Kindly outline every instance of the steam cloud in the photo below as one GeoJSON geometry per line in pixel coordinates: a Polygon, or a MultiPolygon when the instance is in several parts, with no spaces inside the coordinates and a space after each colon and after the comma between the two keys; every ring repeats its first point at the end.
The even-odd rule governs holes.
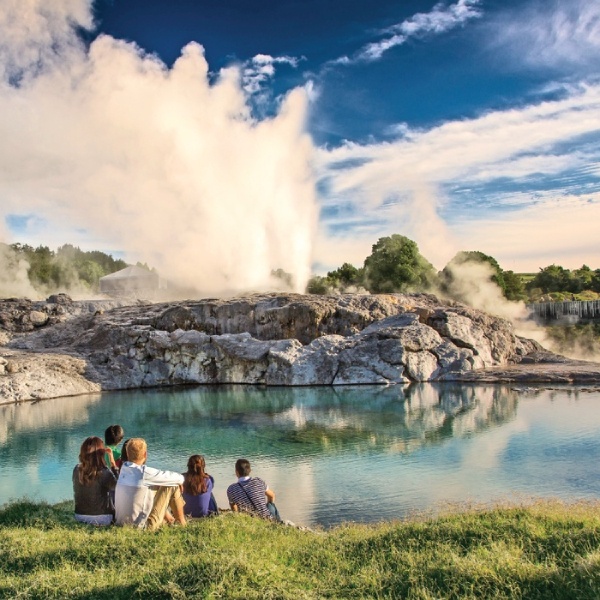
{"type": "Polygon", "coordinates": [[[2,297],[27,297],[33,299],[38,299],[39,293],[34,289],[29,280],[28,273],[30,265],[26,260],[19,258],[15,252],[8,246],[4,244],[0,244],[0,291],[2,297]]]}
{"type": "Polygon", "coordinates": [[[275,117],[259,120],[253,117],[239,68],[228,67],[212,78],[200,44],[188,43],[171,69],[133,44],[100,35],[87,49],[80,43],[75,27],[91,27],[91,1],[0,0],[0,124],[0,220],[12,215],[34,215],[42,230],[36,232],[39,240],[56,239],[56,246],[73,240],[57,237],[76,228],[93,240],[102,240],[104,248],[125,251],[125,260],[147,262],[173,283],[202,293],[223,294],[274,287],[270,271],[280,268],[294,276],[294,289],[303,290],[310,275],[312,245],[318,214],[312,165],[313,145],[304,128],[308,99],[304,89],[294,89],[284,98],[275,117]]]}

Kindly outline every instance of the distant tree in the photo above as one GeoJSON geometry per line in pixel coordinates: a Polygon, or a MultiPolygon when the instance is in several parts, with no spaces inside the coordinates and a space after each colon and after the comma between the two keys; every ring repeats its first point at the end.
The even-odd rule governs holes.
{"type": "Polygon", "coordinates": [[[60,270],[54,262],[55,256],[54,252],[47,247],[41,245],[34,249],[34,248],[28,245],[17,244],[10,245],[15,252],[27,261],[30,266],[28,274],[31,283],[35,286],[45,286],[58,284],[60,277],[60,270]]]}
{"type": "Polygon", "coordinates": [[[552,292],[558,292],[571,291],[571,280],[569,271],[558,265],[553,264],[549,266],[541,269],[527,285],[528,291],[538,287],[545,294],[552,292]]]}
{"type": "Polygon", "coordinates": [[[281,268],[271,270],[271,276],[282,281],[288,289],[293,289],[293,275],[281,268]]]}
{"type": "Polygon", "coordinates": [[[504,294],[507,299],[511,301],[527,301],[527,294],[525,289],[525,285],[522,278],[511,270],[503,271],[504,284],[505,282],[504,294]]]}
{"type": "Polygon", "coordinates": [[[496,259],[491,256],[479,251],[459,251],[444,268],[440,274],[441,283],[444,289],[449,289],[456,276],[456,271],[459,267],[468,263],[481,264],[487,263],[491,268],[491,273],[490,280],[499,286],[505,296],[506,294],[506,284],[504,278],[504,273],[496,259]]]}
{"type": "Polygon", "coordinates": [[[328,280],[334,285],[342,289],[352,286],[358,286],[363,284],[364,274],[364,268],[357,268],[349,263],[344,263],[343,265],[334,271],[328,272],[327,275],[328,280]]]}
{"type": "Polygon", "coordinates": [[[594,272],[594,275],[591,282],[591,290],[600,293],[600,269],[596,269],[594,272]]]}
{"type": "Polygon", "coordinates": [[[25,244],[16,243],[10,246],[17,257],[26,261],[30,266],[28,273],[29,280],[34,287],[45,290],[58,288],[69,289],[82,283],[95,290],[101,277],[126,267],[127,263],[121,260],[116,260],[111,256],[99,251],[84,252],[79,248],[69,244],[64,244],[54,252],[46,246],[39,246],[35,248],[25,244]]]}
{"type": "Polygon", "coordinates": [[[570,276],[571,282],[571,287],[570,291],[574,293],[578,293],[585,290],[591,290],[594,277],[594,271],[588,266],[584,264],[582,267],[571,272],[570,276]]]}
{"type": "Polygon", "coordinates": [[[86,282],[90,287],[94,289],[98,287],[100,278],[107,274],[101,265],[91,260],[87,260],[79,266],[77,271],[80,279],[86,282]]]}
{"type": "Polygon", "coordinates": [[[309,279],[306,290],[308,294],[322,295],[330,293],[332,290],[331,283],[326,277],[315,275],[309,279]]]}
{"type": "Polygon", "coordinates": [[[417,244],[408,238],[398,234],[393,234],[392,236],[380,238],[377,243],[373,245],[371,255],[366,258],[364,263],[365,283],[368,290],[377,293],[400,291],[405,291],[409,289],[420,290],[427,289],[436,278],[435,268],[420,254],[417,244]]]}

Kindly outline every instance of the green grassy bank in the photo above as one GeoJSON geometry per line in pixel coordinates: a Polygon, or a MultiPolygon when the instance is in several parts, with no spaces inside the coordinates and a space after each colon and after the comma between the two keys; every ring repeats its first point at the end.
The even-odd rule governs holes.
{"type": "Polygon", "coordinates": [[[73,522],[71,502],[54,505],[21,501],[0,508],[0,598],[107,598],[394,598],[595,599],[600,598],[600,504],[579,503],[570,506],[549,501],[531,506],[473,510],[430,518],[368,526],[350,524],[319,532],[305,531],[234,514],[193,522],[187,528],[172,527],[153,533],[123,528],[98,529],[73,522]]]}

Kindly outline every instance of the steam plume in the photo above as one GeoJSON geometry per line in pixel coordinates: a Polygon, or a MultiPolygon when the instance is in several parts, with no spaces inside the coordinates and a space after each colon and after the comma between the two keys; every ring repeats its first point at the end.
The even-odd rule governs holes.
{"type": "Polygon", "coordinates": [[[3,16],[0,20],[0,74],[0,169],[1,219],[13,214],[35,214],[44,223],[37,235],[45,244],[53,229],[56,246],[73,240],[55,238],[75,228],[104,243],[104,248],[125,251],[125,260],[147,262],[173,283],[207,294],[263,289],[271,285],[271,272],[277,268],[293,274],[295,289],[302,290],[310,275],[311,253],[317,213],[312,167],[313,144],[304,129],[308,95],[301,88],[290,91],[274,117],[258,121],[252,116],[239,68],[231,67],[212,77],[201,45],[189,43],[171,69],[133,44],[100,35],[87,50],[79,43],[74,27],[91,27],[90,3],[83,0],[66,0],[58,4],[32,0],[21,2],[3,0],[3,16]]]}

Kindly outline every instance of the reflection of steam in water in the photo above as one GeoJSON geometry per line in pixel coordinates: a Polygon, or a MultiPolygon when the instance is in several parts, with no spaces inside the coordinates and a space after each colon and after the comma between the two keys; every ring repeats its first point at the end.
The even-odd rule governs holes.
{"type": "Polygon", "coordinates": [[[249,446],[248,452],[264,450],[266,446],[277,446],[285,455],[380,448],[404,451],[451,436],[468,435],[509,419],[516,410],[516,393],[499,386],[475,387],[448,384],[442,385],[420,384],[407,387],[397,386],[378,388],[356,386],[344,388],[283,388],[271,389],[243,386],[201,387],[167,391],[126,392],[106,395],[100,404],[100,394],[50,400],[41,403],[5,406],[1,410],[0,444],[19,444],[19,439],[28,439],[26,446],[35,450],[37,438],[29,433],[42,430],[60,446],[62,438],[77,430],[84,436],[103,431],[109,421],[126,424],[126,430],[132,435],[147,431],[149,424],[160,431],[156,441],[161,446],[178,449],[189,445],[190,436],[226,455],[238,452],[241,436],[249,446]]]}
{"type": "MultiPolygon", "coordinates": [[[[55,501],[71,497],[70,479],[81,441],[89,435],[101,435],[109,423],[122,423],[128,436],[142,436],[148,440],[151,465],[182,471],[189,454],[204,453],[215,482],[218,504],[227,507],[226,486],[234,480],[233,462],[244,455],[251,460],[255,474],[265,479],[277,493],[277,501],[285,517],[300,523],[331,523],[344,519],[373,520],[398,517],[410,509],[427,507],[440,500],[462,500],[474,493],[486,498],[522,484],[526,490],[530,480],[517,482],[509,460],[516,444],[524,444],[545,419],[539,438],[546,443],[549,431],[577,431],[578,412],[569,422],[569,411],[577,404],[590,405],[589,393],[585,401],[569,389],[527,391],[527,400],[518,405],[518,393],[505,386],[470,386],[448,383],[382,387],[358,386],[339,388],[265,388],[245,386],[224,386],[124,392],[68,398],[1,408],[3,436],[0,446],[0,470],[3,476],[0,503],[24,495],[55,501]],[[365,514],[363,490],[370,489],[377,512],[365,514]],[[539,412],[537,406],[546,406],[556,397],[557,403],[551,411],[539,412]],[[361,485],[356,485],[355,473],[360,473],[361,485]],[[565,395],[576,401],[565,405],[565,395]]],[[[528,457],[530,446],[516,458],[528,457]]]]}
{"type": "Polygon", "coordinates": [[[76,423],[83,424],[89,420],[89,410],[92,405],[100,400],[101,394],[91,394],[79,396],[52,399],[39,402],[30,402],[0,406],[0,445],[5,445],[10,441],[10,437],[15,434],[65,427],[76,423]]]}
{"type": "Polygon", "coordinates": [[[409,452],[425,444],[432,443],[448,437],[469,435],[506,421],[516,414],[517,394],[501,387],[435,386],[431,384],[422,384],[404,388],[388,387],[373,400],[366,403],[360,388],[348,388],[343,391],[335,390],[336,401],[332,403],[300,401],[273,418],[274,432],[279,432],[286,442],[303,445],[306,453],[312,445],[312,452],[379,449],[385,448],[393,452],[409,452]]]}

